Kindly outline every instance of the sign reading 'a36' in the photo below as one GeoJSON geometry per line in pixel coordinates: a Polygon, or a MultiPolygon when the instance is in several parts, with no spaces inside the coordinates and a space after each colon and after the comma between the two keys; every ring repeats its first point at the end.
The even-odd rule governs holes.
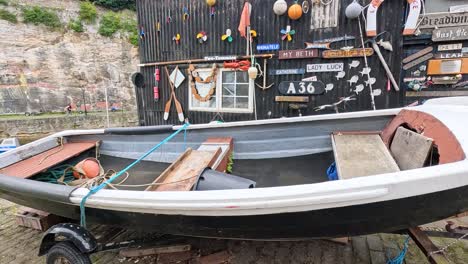
{"type": "Polygon", "coordinates": [[[299,81],[284,81],[286,82],[281,82],[278,87],[279,92],[284,95],[319,95],[324,93],[325,91],[325,86],[322,82],[318,81],[309,82],[299,81]]]}

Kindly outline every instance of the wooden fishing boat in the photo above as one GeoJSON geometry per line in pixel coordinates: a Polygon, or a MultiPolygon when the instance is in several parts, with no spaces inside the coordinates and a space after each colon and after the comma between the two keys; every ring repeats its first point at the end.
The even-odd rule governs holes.
{"type": "MultiPolygon", "coordinates": [[[[286,240],[333,237],[395,231],[445,218],[468,210],[468,162],[465,154],[468,149],[467,117],[468,111],[468,97],[464,98],[432,100],[423,105],[407,108],[242,122],[191,125],[170,140],[107,187],[90,196],[85,203],[87,221],[130,228],[137,228],[177,235],[234,239],[286,240]],[[204,191],[199,189],[200,181],[215,177],[218,183],[204,191]],[[334,161],[339,180],[329,180],[326,170],[334,161]],[[232,168],[232,174],[224,173],[227,162],[232,168]],[[229,151],[233,150],[233,164],[229,160],[229,151]]],[[[25,145],[0,155],[0,196],[16,203],[74,219],[80,219],[80,202],[89,192],[89,188],[44,182],[39,174],[66,164],[75,164],[84,158],[97,157],[104,169],[119,171],[179,129],[178,125],[152,127],[118,128],[65,131],[25,145]]]]}

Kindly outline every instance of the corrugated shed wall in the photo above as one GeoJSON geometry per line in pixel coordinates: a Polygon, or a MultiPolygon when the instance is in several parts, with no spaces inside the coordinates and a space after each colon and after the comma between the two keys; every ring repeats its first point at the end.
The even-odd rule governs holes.
{"type": "MultiPolygon", "coordinates": [[[[139,24],[144,27],[146,34],[144,39],[140,41],[140,55],[142,63],[202,58],[211,55],[245,55],[246,46],[245,39],[241,38],[237,30],[244,0],[218,0],[214,17],[210,17],[210,10],[205,0],[137,0],[137,9],[139,24]],[[228,28],[232,30],[234,39],[233,43],[221,42],[221,37],[228,28]],[[209,39],[204,45],[197,42],[196,34],[201,31],[207,32],[209,39]],[[176,45],[172,38],[178,32],[181,36],[181,45],[176,45]],[[183,22],[183,8],[188,7],[190,18],[183,22]],[[157,33],[156,26],[159,20],[161,25],[161,32],[157,33]],[[165,22],[169,14],[173,17],[171,23],[165,22]]],[[[352,0],[339,1],[338,27],[318,29],[311,29],[311,21],[319,15],[328,18],[315,4],[311,4],[312,10],[297,21],[292,21],[286,16],[276,16],[273,12],[272,7],[275,0],[252,0],[252,28],[258,32],[256,43],[280,43],[282,50],[304,49],[304,42],[346,35],[354,35],[357,41],[347,41],[346,46],[360,47],[358,23],[345,17],[345,8],[352,0]],[[297,32],[292,42],[281,41],[280,29],[285,29],[288,24],[297,32]]],[[[359,73],[364,66],[364,60],[360,57],[361,65],[357,68],[351,69],[347,66],[353,59],[316,59],[282,60],[273,59],[268,62],[269,69],[306,68],[306,64],[344,62],[346,75],[341,81],[335,78],[336,72],[299,75],[268,76],[268,83],[278,84],[282,81],[300,80],[304,77],[315,76],[324,83],[333,83],[335,88],[324,95],[310,97],[307,109],[302,111],[303,115],[330,113],[330,111],[316,112],[312,109],[319,105],[337,102],[339,97],[351,95],[351,86],[345,81],[356,75],[360,76],[357,84],[363,84],[366,79],[359,73]]],[[[174,105],[168,121],[163,120],[164,106],[170,95],[170,90],[163,68],[161,68],[160,97],[159,103],[153,100],[154,73],[155,67],[141,67],[145,82],[145,87],[137,90],[137,100],[139,107],[139,114],[142,125],[179,124],[174,105]]],[[[406,4],[402,1],[384,1],[378,16],[378,27],[380,32],[385,30],[389,32],[387,39],[392,41],[395,50],[391,53],[382,49],[384,56],[398,81],[402,54],[401,45],[402,22],[406,4]]],[[[289,103],[275,102],[275,98],[279,93],[276,86],[264,91],[256,88],[257,113],[259,119],[298,115],[297,110],[289,110],[289,103]]],[[[376,55],[369,58],[369,65],[372,69],[371,76],[377,78],[374,89],[382,89],[383,93],[375,98],[378,109],[400,106],[403,100],[403,94],[392,91],[386,92],[387,77],[376,55]]],[[[188,111],[188,81],[185,81],[175,92],[183,106],[185,115],[189,118],[191,123],[204,123],[213,120],[217,113],[188,111]]],[[[371,102],[369,92],[367,88],[357,96],[358,100],[352,102],[347,106],[346,111],[354,111],[371,109],[371,102]]],[[[254,114],[241,114],[221,113],[222,119],[228,121],[250,120],[254,118],[254,114]]],[[[338,48],[344,46],[345,42],[338,42],[331,46],[338,48]]],[[[261,83],[263,78],[259,78],[256,83],[261,83]]],[[[168,66],[171,71],[175,66],[168,66]]],[[[288,4],[294,2],[287,0],[288,4]]],[[[181,67],[186,70],[186,65],[181,67]]]]}

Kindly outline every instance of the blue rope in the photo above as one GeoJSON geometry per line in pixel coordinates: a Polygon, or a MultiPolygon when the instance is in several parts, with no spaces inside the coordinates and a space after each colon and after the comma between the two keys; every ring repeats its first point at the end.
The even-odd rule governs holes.
{"type": "Polygon", "coordinates": [[[408,236],[405,241],[404,244],[403,248],[400,252],[399,255],[394,258],[387,261],[387,264],[403,264],[405,257],[406,254],[408,249],[409,239],[410,237],[408,236]]]}
{"type": "Polygon", "coordinates": [[[87,195],[82,198],[80,205],[80,218],[81,226],[86,227],[86,226],[85,203],[90,196],[96,193],[112,182],[141,161],[161,146],[168,142],[183,130],[184,130],[184,143],[185,139],[186,129],[190,124],[187,122],[179,129],[152,148],[142,156],[138,159],[133,162],[125,168],[101,184],[97,186],[92,188],[87,195]]]}

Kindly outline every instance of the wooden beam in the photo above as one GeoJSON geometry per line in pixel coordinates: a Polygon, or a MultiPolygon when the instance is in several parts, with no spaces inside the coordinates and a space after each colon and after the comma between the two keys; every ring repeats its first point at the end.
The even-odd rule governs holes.
{"type": "MultiPolygon", "coordinates": [[[[209,62],[224,61],[226,60],[221,58],[220,60],[211,60],[201,59],[181,60],[174,61],[158,62],[144,63],[138,64],[139,67],[160,66],[174,65],[181,64],[187,64],[198,63],[209,62]]],[[[256,58],[270,59],[272,58],[276,55],[274,54],[258,54],[253,56],[256,58]]],[[[242,60],[251,59],[251,56],[233,56],[238,60],[242,60]]]]}
{"type": "Polygon", "coordinates": [[[442,97],[461,96],[468,96],[468,91],[413,91],[407,91],[406,94],[407,97],[442,97]]]}
{"type": "Polygon", "coordinates": [[[134,248],[124,249],[120,250],[119,255],[122,257],[138,257],[151,255],[162,254],[179,252],[183,252],[190,251],[191,249],[191,245],[187,244],[182,244],[184,245],[156,246],[158,247],[146,248],[138,249],[134,248]]]}
{"type": "Polygon", "coordinates": [[[414,227],[416,228],[410,228],[408,229],[408,233],[417,245],[428,259],[430,263],[435,264],[446,264],[450,263],[449,261],[444,255],[440,254],[429,254],[432,252],[438,251],[439,249],[438,247],[434,245],[427,235],[418,227],[414,227]]]}
{"type": "Polygon", "coordinates": [[[305,96],[276,96],[275,99],[276,102],[309,102],[309,97],[305,96]]]}

